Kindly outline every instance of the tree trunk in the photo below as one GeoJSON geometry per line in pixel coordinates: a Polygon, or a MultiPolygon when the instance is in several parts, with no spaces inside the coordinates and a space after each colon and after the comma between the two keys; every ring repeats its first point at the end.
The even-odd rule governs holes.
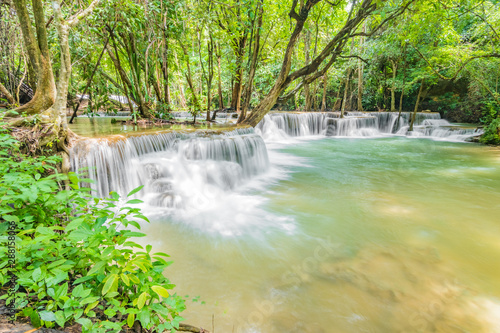
{"type": "MultiPolygon", "coordinates": [[[[129,105],[130,111],[133,116],[135,122],[136,120],[135,113],[133,107],[131,99],[133,99],[132,93],[128,94],[133,90],[132,84],[129,79],[126,73],[121,65],[121,61],[119,55],[116,43],[114,36],[114,32],[110,31],[110,35],[113,43],[114,54],[109,45],[106,48],[108,54],[113,63],[116,70],[117,71],[122,82],[122,85],[129,105]]],[[[138,104],[137,101],[133,100],[138,104]]]]}
{"type": "Polygon", "coordinates": [[[74,119],[77,115],[77,112],[80,105],[89,87],[98,68],[100,64],[100,62],[108,44],[110,38],[109,34],[104,45],[102,52],[101,52],[93,70],[90,77],[89,78],[86,86],[85,87],[81,97],[76,105],[75,105],[73,113],[71,118],[69,122],[70,123],[72,124],[74,119]]]}
{"type": "MultiPolygon", "coordinates": [[[[340,118],[344,118],[344,114],[346,110],[347,100],[348,93],[349,89],[350,79],[352,69],[349,65],[347,72],[346,80],[344,89],[344,93],[343,98],[341,111],[340,118]]],[[[354,45],[354,37],[351,41],[351,46],[349,55],[351,56],[353,51],[354,45]]]]}
{"type": "MultiPolygon", "coordinates": [[[[305,57],[305,65],[308,65],[310,62],[310,30],[306,30],[306,32],[304,36],[304,41],[305,51],[304,49],[305,57]]],[[[305,111],[311,111],[312,101],[312,96],[310,92],[310,87],[308,83],[304,84],[305,106],[305,111]]]]}
{"type": "Polygon", "coordinates": [[[207,46],[207,51],[209,55],[208,75],[207,86],[207,93],[208,97],[207,104],[207,110],[206,121],[211,121],[210,112],[210,111],[212,104],[212,85],[214,73],[213,55],[214,51],[214,44],[213,39],[211,33],[211,31],[209,31],[210,36],[209,40],[209,44],[207,46]]]}
{"type": "Polygon", "coordinates": [[[192,94],[195,111],[194,109],[195,118],[194,118],[196,121],[196,114],[201,110],[201,106],[199,102],[198,98],[196,94],[196,90],[193,83],[191,72],[190,64],[189,55],[186,48],[183,43],[179,40],[179,43],[183,51],[184,56],[186,61],[187,71],[187,73],[185,73],[185,76],[192,94]]]}
{"type": "MultiPolygon", "coordinates": [[[[208,63],[208,67],[206,72],[204,67],[201,51],[202,40],[201,39],[201,31],[198,31],[198,50],[200,62],[202,69],[203,77],[205,78],[207,86],[207,97],[206,120],[207,122],[211,121],[210,112],[211,105],[212,101],[212,95],[211,95],[213,76],[213,54],[214,48],[212,34],[209,28],[209,42],[207,43],[208,63]]],[[[202,87],[200,93],[203,89],[202,87]]]]}
{"type": "Polygon", "coordinates": [[[146,104],[144,95],[142,89],[141,69],[137,57],[138,53],[136,47],[135,35],[130,32],[127,39],[125,34],[122,38],[124,41],[128,41],[128,46],[127,44],[126,50],[128,54],[131,72],[132,72],[135,82],[135,87],[134,91],[136,92],[138,101],[138,105],[141,116],[145,118],[152,118],[152,114],[150,113],[149,108],[146,104]]]}
{"type": "MultiPolygon", "coordinates": [[[[221,79],[221,55],[220,44],[217,44],[216,48],[216,52],[218,69],[218,94],[219,110],[222,111],[224,107],[223,100],[222,88],[221,79]]],[[[211,119],[213,121],[215,121],[217,111],[214,111],[214,112],[211,119]]]]}
{"type": "Polygon", "coordinates": [[[396,81],[397,67],[397,63],[393,60],[391,58],[392,70],[392,76],[391,95],[391,107],[390,111],[392,112],[396,111],[395,104],[395,97],[396,81]]]}
{"type": "Polygon", "coordinates": [[[326,101],[327,83],[327,74],[325,73],[323,77],[323,90],[322,103],[321,110],[322,112],[326,111],[326,101]]]}
{"type": "Polygon", "coordinates": [[[358,108],[357,106],[358,111],[364,111],[363,104],[362,105],[363,89],[363,76],[364,66],[360,59],[358,66],[358,85],[357,102],[358,108]]]}
{"type": "Polygon", "coordinates": [[[250,72],[249,72],[243,100],[244,100],[244,104],[238,119],[237,123],[240,123],[244,121],[246,117],[247,111],[249,107],[252,93],[253,82],[256,70],[260,47],[260,31],[262,26],[263,16],[263,0],[260,0],[258,4],[258,14],[257,25],[256,30],[254,35],[255,41],[253,44],[252,58],[250,66],[250,72]]]}
{"type": "Polygon", "coordinates": [[[243,70],[243,62],[244,50],[247,38],[246,34],[237,40],[237,46],[235,54],[236,56],[236,69],[234,79],[234,84],[232,94],[231,104],[231,108],[235,109],[237,112],[240,111],[241,101],[242,88],[243,70]]]}
{"type": "Polygon", "coordinates": [[[171,104],[170,98],[169,81],[169,67],[168,63],[169,41],[167,37],[167,35],[166,37],[164,33],[163,38],[165,45],[165,51],[163,54],[163,66],[164,88],[164,100],[167,107],[167,111],[169,111],[170,113],[171,108],[170,104],[171,104]]]}
{"type": "Polygon", "coordinates": [[[14,98],[1,82],[0,83],[0,92],[5,95],[5,96],[10,104],[14,105],[15,104],[15,100],[14,98]]]}
{"type": "MultiPolygon", "coordinates": [[[[47,34],[45,25],[43,5],[41,0],[33,0],[33,15],[35,19],[35,24],[37,35],[36,39],[31,26],[31,21],[29,17],[28,10],[25,0],[15,0],[14,3],[20,24],[26,49],[27,49],[31,66],[37,71],[37,87],[34,96],[31,101],[15,109],[16,113],[24,113],[30,115],[37,114],[49,108],[55,102],[56,94],[55,80],[53,74],[47,39],[47,34]]],[[[11,117],[11,114],[6,115],[11,117]]]]}
{"type": "MultiPolygon", "coordinates": [[[[291,59],[295,45],[299,37],[309,13],[310,10],[314,4],[309,4],[308,0],[308,5],[302,7],[301,14],[296,17],[296,24],[288,43],[285,53],[280,73],[279,74],[274,85],[270,91],[253,111],[249,117],[247,117],[244,123],[246,123],[252,126],[256,126],[264,116],[273,106],[276,102],[279,96],[287,86],[286,80],[291,68],[291,59]]],[[[293,7],[291,13],[292,16],[298,15],[293,7]],[[292,14],[292,12],[296,14],[292,14]]],[[[296,4],[295,0],[294,4],[296,4]]]]}
{"type": "Polygon", "coordinates": [[[407,62],[406,61],[406,43],[404,48],[403,55],[404,60],[403,67],[403,74],[402,87],[399,104],[399,111],[397,123],[397,126],[399,129],[400,117],[401,119],[403,100],[405,83],[406,79],[407,62]]]}
{"type": "Polygon", "coordinates": [[[424,84],[424,79],[422,79],[420,88],[418,93],[417,98],[415,105],[414,111],[412,115],[410,126],[408,131],[413,131],[414,126],[414,122],[416,118],[416,112],[417,114],[420,98],[421,97],[424,84]]]}
{"type": "MultiPolygon", "coordinates": [[[[297,14],[296,9],[299,0],[294,0],[289,15],[296,21],[295,26],[288,42],[280,72],[277,77],[275,83],[269,92],[247,118],[244,123],[255,127],[260,121],[270,110],[274,105],[283,91],[295,80],[306,76],[304,83],[310,83],[324,75],[337,59],[337,57],[342,51],[346,43],[360,24],[362,22],[378,8],[371,0],[364,0],[357,6],[351,6],[350,12],[347,20],[343,27],[338,31],[326,45],[316,58],[312,60],[310,64],[294,71],[290,73],[292,61],[291,60],[296,43],[307,19],[310,11],[319,1],[313,0],[301,1],[301,5],[297,14]],[[327,58],[331,59],[320,69],[319,68],[327,58]]],[[[397,7],[391,14],[376,27],[374,31],[378,29],[400,15],[406,10],[410,3],[405,4],[407,5],[397,7]]]]}
{"type": "MultiPolygon", "coordinates": [[[[364,111],[362,100],[363,94],[363,81],[364,63],[360,60],[358,60],[358,91],[357,102],[358,108],[357,106],[358,111],[364,111]]],[[[364,39],[365,38],[361,37],[360,42],[360,53],[364,52],[363,51],[364,45],[364,39]]],[[[363,33],[366,33],[366,21],[363,26],[363,33]]]]}
{"type": "MultiPolygon", "coordinates": [[[[61,9],[58,0],[52,0],[52,6],[54,14],[56,28],[58,32],[61,62],[58,79],[56,100],[52,108],[52,119],[56,119],[56,126],[61,128],[63,134],[63,138],[67,136],[68,131],[66,105],[67,107],[67,99],[69,84],[72,68],[69,43],[69,32],[71,28],[75,26],[83,19],[90,14],[100,1],[101,0],[94,0],[87,9],[73,16],[67,21],[63,20],[61,9]]],[[[49,115],[49,110],[44,114],[49,115]]]]}

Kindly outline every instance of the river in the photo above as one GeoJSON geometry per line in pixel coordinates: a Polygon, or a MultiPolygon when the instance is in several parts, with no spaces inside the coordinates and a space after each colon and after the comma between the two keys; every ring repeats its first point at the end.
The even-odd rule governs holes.
{"type": "Polygon", "coordinates": [[[103,195],[111,189],[124,193],[139,184],[146,184],[142,197],[145,211],[152,221],[142,229],[148,236],[140,242],[151,244],[155,250],[169,253],[174,264],[165,272],[181,295],[189,295],[184,316],[189,323],[222,332],[500,332],[500,150],[475,144],[460,142],[474,133],[472,129],[454,128],[434,115],[423,115],[415,132],[408,136],[406,123],[384,115],[365,117],[354,113],[346,121],[322,115],[292,115],[274,114],[266,118],[255,130],[246,129],[209,137],[174,133],[149,135],[109,141],[96,140],[72,149],[73,167],[96,166],[97,170],[92,176],[98,183],[96,191],[103,195]]]}

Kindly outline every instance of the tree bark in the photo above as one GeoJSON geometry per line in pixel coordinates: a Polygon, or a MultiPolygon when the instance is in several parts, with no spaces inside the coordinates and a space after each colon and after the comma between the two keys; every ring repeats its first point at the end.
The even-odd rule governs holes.
{"type": "Polygon", "coordinates": [[[236,41],[237,45],[235,54],[236,56],[236,68],[234,80],[234,84],[232,94],[231,104],[231,108],[234,108],[237,112],[240,111],[241,103],[242,86],[243,72],[243,59],[245,46],[247,39],[247,35],[246,33],[236,41]]]}
{"type": "Polygon", "coordinates": [[[182,48],[186,63],[187,69],[187,73],[185,73],[185,76],[192,94],[194,106],[195,109],[193,114],[195,115],[195,121],[196,119],[196,114],[201,110],[201,106],[199,102],[193,82],[191,72],[190,64],[189,55],[185,46],[180,40],[178,40],[181,47],[182,48]]]}
{"type": "Polygon", "coordinates": [[[164,79],[164,99],[165,103],[167,106],[167,111],[171,111],[171,106],[169,84],[169,69],[168,60],[169,46],[169,42],[168,38],[165,33],[164,35],[163,33],[163,40],[165,44],[165,51],[163,54],[163,71],[162,71],[164,79]]]}
{"type": "Polygon", "coordinates": [[[15,104],[15,100],[14,98],[1,82],[0,83],[0,92],[5,95],[5,96],[10,104],[14,105],[15,104]]]}
{"type": "MultiPolygon", "coordinates": [[[[33,0],[33,15],[35,19],[35,24],[37,35],[36,39],[31,26],[31,22],[25,0],[15,0],[14,3],[20,24],[26,49],[27,49],[31,66],[37,71],[37,87],[34,96],[31,101],[15,109],[16,113],[24,113],[28,115],[32,115],[37,114],[49,108],[54,104],[56,97],[56,90],[47,40],[47,34],[45,26],[43,5],[41,0],[33,0]]],[[[6,115],[11,117],[11,114],[6,115]]]]}
{"type": "Polygon", "coordinates": [[[321,110],[322,112],[326,111],[326,101],[327,83],[327,74],[325,73],[323,77],[323,88],[322,105],[321,110]]]}
{"type": "Polygon", "coordinates": [[[395,60],[391,59],[392,69],[392,76],[391,95],[391,107],[390,111],[392,112],[396,111],[395,102],[395,94],[396,84],[397,64],[395,60]]]}
{"type": "MultiPolygon", "coordinates": [[[[311,84],[308,83],[304,84],[305,106],[305,111],[311,111],[312,101],[312,96],[310,90],[310,85],[311,84]]],[[[305,57],[305,65],[308,65],[310,61],[310,30],[306,30],[304,41],[305,51],[304,49],[305,57]]]]}
{"type": "Polygon", "coordinates": [[[263,0],[260,0],[258,4],[258,14],[257,25],[254,36],[255,40],[253,44],[252,58],[250,66],[250,71],[248,75],[247,83],[245,87],[244,98],[243,96],[244,103],[243,107],[239,116],[238,123],[243,122],[246,117],[247,111],[249,107],[253,88],[253,82],[256,70],[259,53],[260,47],[260,31],[262,26],[263,18],[263,0]]]}
{"type": "Polygon", "coordinates": [[[287,80],[291,67],[291,59],[293,52],[295,46],[309,14],[309,12],[316,3],[310,0],[302,7],[299,14],[296,13],[295,8],[297,4],[297,0],[294,0],[291,11],[289,15],[295,19],[296,23],[293,32],[289,39],[281,69],[277,79],[270,91],[253,111],[249,117],[243,122],[252,126],[256,126],[264,116],[272,107],[276,102],[280,94],[281,94],[288,84],[287,80]]]}
{"type": "MultiPolygon", "coordinates": [[[[216,47],[216,52],[218,71],[218,96],[219,110],[222,111],[224,107],[223,100],[222,88],[221,79],[221,55],[220,44],[218,43],[216,47]]],[[[216,118],[217,110],[213,113],[211,120],[215,121],[216,118]]]]}
{"type": "Polygon", "coordinates": [[[211,32],[211,30],[209,30],[209,41],[207,45],[208,59],[208,67],[207,90],[207,109],[206,120],[207,122],[211,121],[210,112],[211,107],[212,103],[212,85],[214,73],[213,55],[214,51],[214,45],[213,38],[211,32]]]}
{"type": "MultiPolygon", "coordinates": [[[[124,34],[122,37],[122,41],[128,41],[128,47],[125,48],[128,54],[130,67],[132,73],[135,81],[135,89],[132,91],[136,92],[138,101],[138,106],[141,116],[145,118],[152,118],[152,115],[146,103],[142,88],[141,70],[139,62],[137,58],[137,53],[135,36],[131,31],[128,36],[124,34]]],[[[147,76],[145,79],[147,80],[147,76]]]]}
{"type": "MultiPolygon", "coordinates": [[[[358,87],[357,102],[358,108],[357,106],[358,111],[364,111],[362,100],[363,94],[363,80],[364,64],[359,58],[358,63],[358,87]]],[[[364,37],[360,37],[360,53],[364,52],[363,51],[364,45],[364,37]]],[[[363,33],[366,33],[366,20],[363,26],[363,33]]]]}
{"type": "Polygon", "coordinates": [[[423,90],[424,82],[425,79],[422,79],[417,98],[415,105],[414,111],[412,115],[410,126],[408,131],[413,131],[415,119],[416,119],[416,113],[417,113],[421,95],[423,90]]]}
{"type": "MultiPolygon", "coordinates": [[[[343,98],[341,111],[340,118],[344,118],[344,114],[346,110],[347,98],[348,93],[349,89],[350,79],[352,69],[349,65],[347,72],[346,80],[344,89],[344,93],[343,98]]],[[[349,55],[351,56],[353,51],[354,45],[354,39],[352,39],[351,42],[351,46],[349,55]]]]}
{"type": "Polygon", "coordinates": [[[404,60],[403,65],[403,74],[402,87],[400,99],[399,104],[399,111],[397,123],[398,126],[396,127],[399,127],[400,117],[401,119],[403,100],[404,92],[406,77],[407,64],[406,57],[406,43],[403,52],[403,56],[404,60]]]}
{"type": "MultiPolygon", "coordinates": [[[[106,48],[108,54],[113,63],[114,66],[120,77],[127,101],[129,105],[130,111],[134,118],[134,122],[136,119],[131,99],[133,99],[132,93],[128,92],[133,90],[132,84],[128,78],[126,73],[121,65],[121,61],[119,55],[118,50],[114,36],[114,33],[110,30],[110,34],[113,46],[113,51],[109,45],[106,48]],[[113,52],[114,49],[114,54],[113,52]]],[[[133,100],[138,104],[137,101],[133,100]]]]}

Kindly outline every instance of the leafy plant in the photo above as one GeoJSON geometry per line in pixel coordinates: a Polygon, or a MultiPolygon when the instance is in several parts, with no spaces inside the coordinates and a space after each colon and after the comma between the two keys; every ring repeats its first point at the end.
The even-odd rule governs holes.
{"type": "MultiPolygon", "coordinates": [[[[12,268],[6,260],[0,266],[0,285],[4,288],[11,284],[10,275],[15,274],[18,279],[14,286],[15,294],[0,296],[10,304],[15,301],[16,308],[21,310],[17,315],[29,317],[35,327],[62,327],[76,322],[81,324],[84,332],[119,332],[122,328],[139,323],[144,328],[155,328],[159,331],[178,328],[179,322],[183,319],[179,314],[185,307],[183,299],[170,291],[175,287],[162,273],[172,263],[165,260],[166,253],[153,253],[150,244],[144,248],[130,239],[145,235],[129,229],[140,229],[139,220],[148,221],[139,209],[132,206],[142,201],[132,198],[142,187],[132,190],[124,203],[115,192],[108,199],[92,198],[88,188],[79,187],[79,183],[87,181],[70,172],[69,176],[57,174],[54,167],[60,160],[56,157],[32,157],[24,155],[19,151],[19,143],[2,129],[0,135],[0,217],[9,223],[0,224],[0,240],[4,245],[9,241],[8,232],[15,237],[15,264],[12,268]],[[62,188],[62,181],[67,183],[67,189],[62,188]]],[[[0,255],[6,259],[9,250],[2,245],[0,255]]]]}
{"type": "Polygon", "coordinates": [[[496,144],[496,145],[500,144],[500,118],[496,118],[486,127],[485,128],[484,134],[481,136],[480,141],[481,143],[490,144],[496,144]]]}

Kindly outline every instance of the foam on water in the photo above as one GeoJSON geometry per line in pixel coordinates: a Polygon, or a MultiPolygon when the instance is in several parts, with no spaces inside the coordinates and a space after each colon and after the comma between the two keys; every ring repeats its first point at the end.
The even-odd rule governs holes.
{"type": "Polygon", "coordinates": [[[251,129],[239,129],[234,131],[206,137],[195,134],[184,134],[173,132],[118,139],[114,141],[92,139],[79,142],[71,151],[71,160],[72,170],[88,168],[88,177],[95,182],[90,185],[96,195],[104,197],[114,190],[124,198],[133,188],[144,185],[144,189],[138,195],[145,203],[145,208],[150,217],[170,216],[172,222],[182,223],[200,231],[228,236],[233,236],[245,233],[261,232],[266,228],[278,228],[288,232],[293,230],[292,219],[285,217],[278,217],[262,209],[266,201],[261,197],[252,194],[273,181],[284,178],[285,173],[279,168],[271,168],[265,142],[251,129]],[[256,224],[262,227],[255,229],[256,224]]]}
{"type": "MultiPolygon", "coordinates": [[[[408,317],[420,325],[443,324],[445,330],[465,313],[486,324],[491,323],[492,331],[497,333],[500,307],[493,297],[479,295],[475,298],[465,295],[470,290],[444,280],[451,276],[447,251],[441,251],[445,261],[434,257],[434,246],[444,247],[445,240],[457,227],[447,228],[442,221],[455,220],[445,208],[457,203],[458,197],[434,211],[436,204],[427,201],[428,193],[419,201],[406,196],[419,191],[418,175],[472,177],[495,174],[495,167],[462,163],[461,158],[440,168],[434,164],[414,165],[421,160],[443,162],[441,155],[462,145],[438,143],[428,140],[409,141],[397,138],[359,142],[355,140],[325,140],[326,136],[352,138],[368,138],[406,135],[446,140],[461,140],[475,131],[456,127],[439,118],[439,114],[418,114],[413,133],[407,133],[410,114],[404,112],[399,120],[396,113],[383,112],[373,113],[350,112],[341,120],[338,113],[275,113],[267,115],[256,129],[243,129],[215,134],[160,133],[126,138],[92,139],[79,142],[71,151],[72,170],[88,167],[94,193],[105,198],[113,190],[124,196],[139,185],[146,185],[136,196],[143,200],[145,213],[152,221],[145,242],[173,255],[178,266],[172,274],[180,286],[211,301],[221,302],[219,308],[208,304],[205,309],[188,308],[191,322],[200,323],[213,315],[227,319],[220,328],[227,332],[256,312],[255,302],[273,303],[275,311],[259,326],[237,326],[237,332],[306,331],[295,323],[302,321],[319,331],[333,327],[346,333],[369,330],[410,332],[418,330],[408,325],[408,317]],[[327,236],[336,239],[335,250],[329,253],[317,244],[327,236]],[[430,318],[429,304],[437,306],[452,319],[442,321],[442,315],[430,318]],[[403,183],[414,189],[410,192],[391,192],[402,188],[403,183]],[[206,275],[216,282],[212,285],[206,283],[206,275]],[[439,156],[422,158],[430,153],[437,154],[439,148],[439,156]],[[318,260],[317,253],[329,255],[318,260]]],[[[485,227],[481,245],[498,244],[496,234],[485,227]]],[[[479,223],[469,223],[461,226],[473,225],[466,235],[481,231],[479,223]]],[[[457,238],[461,249],[467,239],[457,238]]],[[[450,190],[442,193],[457,193],[461,190],[450,190]]],[[[449,184],[461,184],[453,179],[449,184]]]]}
{"type": "Polygon", "coordinates": [[[266,115],[256,127],[256,131],[268,142],[285,140],[290,137],[318,135],[332,137],[372,138],[393,135],[430,138],[438,140],[455,141],[464,141],[469,137],[481,134],[479,130],[468,128],[462,128],[453,125],[440,117],[439,113],[417,113],[413,131],[408,131],[412,113],[403,111],[400,117],[398,112],[346,112],[345,117],[340,119],[340,112],[317,113],[319,112],[311,112],[307,113],[273,113],[266,115]]]}

